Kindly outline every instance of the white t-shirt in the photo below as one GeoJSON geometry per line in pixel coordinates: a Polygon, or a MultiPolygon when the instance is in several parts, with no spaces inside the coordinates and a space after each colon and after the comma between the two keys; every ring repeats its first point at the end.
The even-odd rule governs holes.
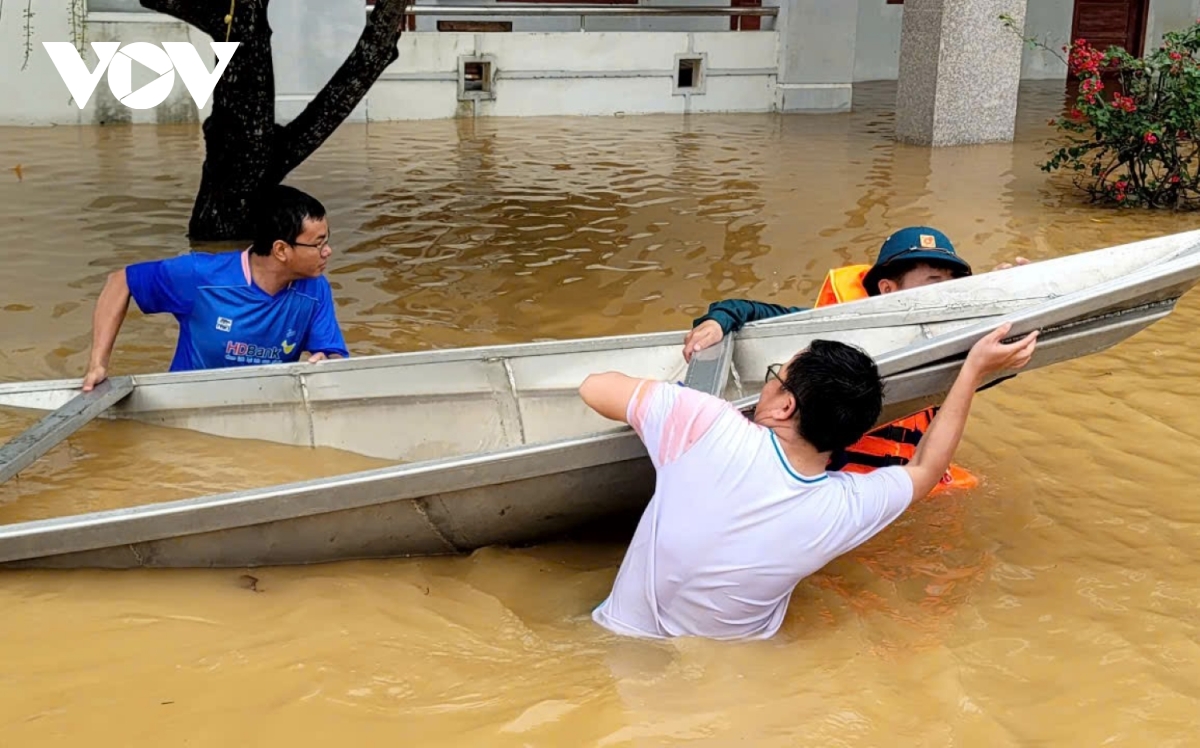
{"type": "Polygon", "coordinates": [[[611,594],[593,613],[593,620],[617,634],[645,637],[699,636],[716,639],[764,639],[775,635],[782,623],[795,584],[838,556],[862,544],[898,517],[911,504],[913,484],[903,467],[880,468],[866,475],[834,472],[810,477],[798,475],[786,460],[773,432],[750,421],[725,400],[674,384],[647,381],[639,385],[628,406],[627,419],[643,441],[657,470],[656,488],[618,571],[611,594]]]}

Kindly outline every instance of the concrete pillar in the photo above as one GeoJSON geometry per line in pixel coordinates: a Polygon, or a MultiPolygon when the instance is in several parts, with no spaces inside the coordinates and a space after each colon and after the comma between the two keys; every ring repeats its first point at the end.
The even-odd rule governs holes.
{"type": "MultiPolygon", "coordinates": [[[[268,17],[272,30],[272,53],[276,91],[276,113],[279,122],[286,123],[299,114],[339,68],[357,43],[367,18],[363,0],[272,0],[268,8],[268,17]]],[[[365,121],[365,100],[348,116],[347,121],[365,121]]]]}
{"type": "Polygon", "coordinates": [[[948,146],[1013,140],[1023,44],[1019,36],[1006,28],[998,17],[1002,14],[1012,15],[1018,29],[1024,29],[1026,0],[907,0],[904,7],[894,133],[899,141],[921,145],[948,146]]]}
{"type": "Polygon", "coordinates": [[[779,70],[777,80],[777,109],[782,112],[801,111],[847,111],[851,108],[859,0],[781,0],[777,3],[779,10],[776,27],[779,39],[779,70]]]}

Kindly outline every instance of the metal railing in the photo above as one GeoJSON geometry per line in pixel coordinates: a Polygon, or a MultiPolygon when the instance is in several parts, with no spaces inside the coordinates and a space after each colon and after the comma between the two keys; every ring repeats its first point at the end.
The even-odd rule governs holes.
{"type": "MultiPolygon", "coordinates": [[[[527,6],[509,5],[411,5],[406,11],[406,16],[471,17],[475,19],[495,17],[578,17],[580,21],[580,30],[584,30],[585,18],[590,17],[650,17],[673,16],[708,17],[777,17],[779,9],[775,7],[662,6],[624,5],[556,5],[527,6]]],[[[373,12],[374,4],[367,4],[367,13],[373,12]]]]}

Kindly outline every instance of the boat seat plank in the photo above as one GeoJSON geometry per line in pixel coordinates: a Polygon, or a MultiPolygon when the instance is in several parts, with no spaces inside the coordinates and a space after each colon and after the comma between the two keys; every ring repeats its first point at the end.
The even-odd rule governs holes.
{"type": "Polygon", "coordinates": [[[90,392],[81,393],[56,410],[50,413],[0,448],[0,483],[7,481],[109,408],[126,397],[133,391],[134,385],[131,377],[125,376],[105,380],[90,392]]]}

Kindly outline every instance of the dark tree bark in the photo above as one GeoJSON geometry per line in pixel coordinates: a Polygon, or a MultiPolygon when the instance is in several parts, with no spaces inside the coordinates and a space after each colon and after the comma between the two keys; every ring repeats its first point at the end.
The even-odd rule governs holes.
{"type": "MultiPolygon", "coordinates": [[[[203,126],[206,154],[188,231],[189,238],[200,241],[250,238],[256,198],[263,190],[278,184],[297,166],[310,156],[339,126],[363,98],[382,72],[398,57],[397,45],[409,0],[378,0],[354,50],[305,110],[285,127],[275,121],[275,96],[270,27],[267,16],[268,0],[236,0],[229,40],[241,43],[213,92],[212,111],[203,126]]],[[[142,7],[175,17],[210,35],[216,41],[226,40],[228,0],[140,0],[142,7]]]]}

